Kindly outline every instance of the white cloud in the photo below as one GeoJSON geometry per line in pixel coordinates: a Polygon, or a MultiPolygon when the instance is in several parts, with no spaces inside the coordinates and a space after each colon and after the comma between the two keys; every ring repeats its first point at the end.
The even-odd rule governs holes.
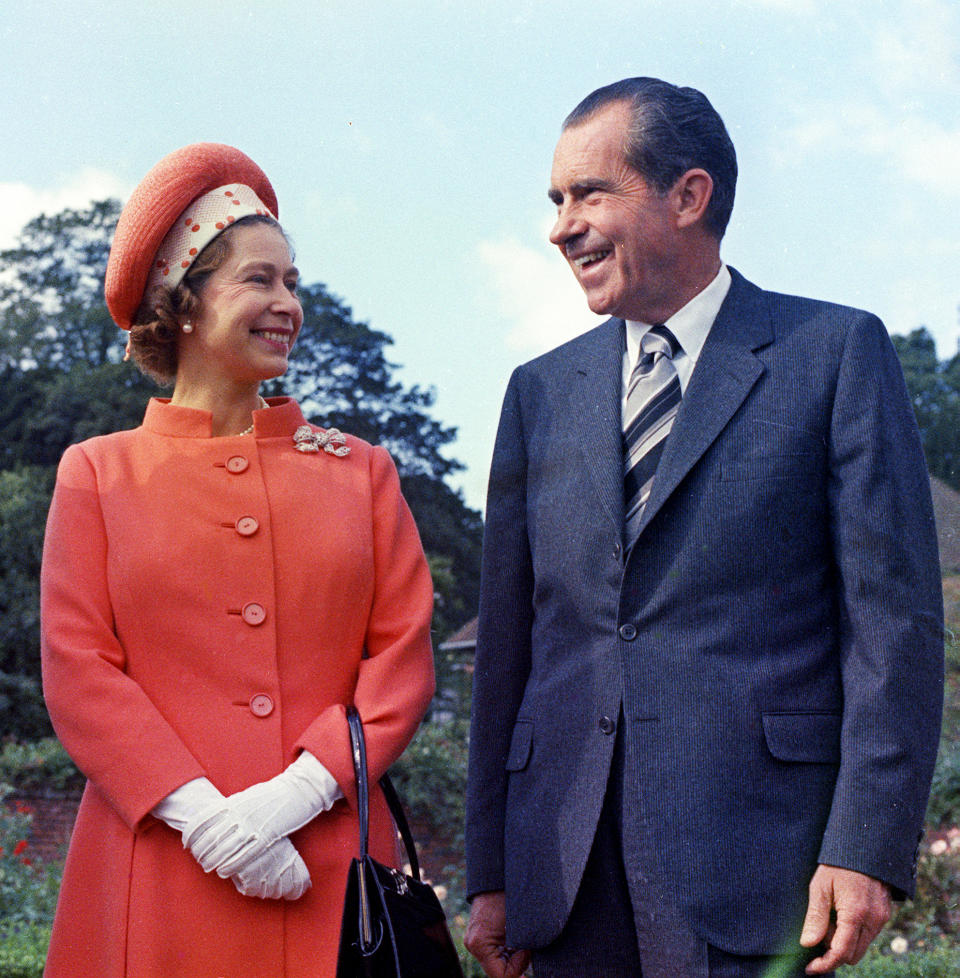
{"type": "Polygon", "coordinates": [[[932,121],[918,120],[904,127],[892,150],[895,154],[905,174],[918,183],[946,196],[960,197],[960,189],[956,177],[960,163],[960,129],[948,130],[932,121]]]}
{"type": "Polygon", "coordinates": [[[84,168],[54,188],[37,188],[24,183],[0,182],[0,249],[12,247],[20,231],[31,219],[43,213],[54,214],[70,207],[86,207],[91,201],[114,197],[125,199],[133,188],[108,172],[91,168],[84,168]]]}
{"type": "Polygon", "coordinates": [[[893,18],[878,23],[871,42],[871,57],[876,66],[876,75],[886,89],[906,89],[922,93],[937,88],[954,88],[960,81],[960,9],[954,0],[904,0],[893,18]]]}
{"type": "MultiPolygon", "coordinates": [[[[834,89],[829,98],[802,102],[794,106],[796,123],[782,132],[778,130],[774,158],[787,166],[823,150],[835,155],[865,154],[876,159],[878,172],[894,168],[897,176],[905,181],[955,199],[960,197],[960,183],[950,178],[960,164],[960,127],[957,123],[955,91],[960,84],[960,7],[955,0],[890,0],[868,21],[859,13],[856,22],[864,25],[861,42],[844,75],[847,81],[834,89]]],[[[844,4],[830,6],[828,13],[838,18],[836,28],[850,30],[855,21],[843,21],[844,4]]],[[[780,0],[750,0],[750,2],[776,3],[780,0]]]]}
{"type": "Polygon", "coordinates": [[[939,121],[921,114],[887,110],[876,103],[848,101],[822,106],[820,110],[807,109],[811,116],[789,129],[778,142],[774,155],[782,165],[792,165],[812,152],[826,150],[835,154],[864,153],[877,158],[882,166],[894,166],[902,178],[934,192],[939,196],[960,197],[960,184],[953,177],[960,165],[960,128],[949,128],[939,121]]]}
{"type": "Polygon", "coordinates": [[[505,341],[510,349],[527,356],[538,355],[593,327],[599,320],[589,311],[582,291],[560,255],[548,246],[532,247],[512,236],[501,239],[482,241],[478,246],[478,255],[482,266],[490,277],[493,291],[503,314],[512,325],[505,341]]]}
{"type": "Polygon", "coordinates": [[[794,15],[812,15],[817,13],[818,5],[817,0],[740,0],[740,6],[751,6],[794,15]]]}

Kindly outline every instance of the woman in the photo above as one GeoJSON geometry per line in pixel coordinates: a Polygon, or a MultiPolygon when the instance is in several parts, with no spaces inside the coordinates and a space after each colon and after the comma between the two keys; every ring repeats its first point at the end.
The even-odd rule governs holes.
{"type": "MultiPolygon", "coordinates": [[[[47,964],[49,978],[218,978],[315,978],[334,974],[346,869],[357,848],[356,796],[344,706],[355,702],[365,723],[371,779],[379,778],[408,743],[432,696],[431,581],[416,530],[388,453],[350,436],[307,426],[295,401],[260,398],[259,383],[282,374],[304,317],[296,295],[297,278],[270,183],[256,164],[232,147],[197,143],[167,156],[148,174],[120,215],[108,266],[105,291],[111,315],[131,336],[128,352],[147,373],[175,383],[171,399],[151,399],[142,427],[75,444],[63,456],[48,523],[42,577],[43,668],[46,699],[58,736],[89,780],[74,829],[47,964]]],[[[392,823],[378,790],[372,800],[371,849],[384,862],[396,859],[392,823]]]]}

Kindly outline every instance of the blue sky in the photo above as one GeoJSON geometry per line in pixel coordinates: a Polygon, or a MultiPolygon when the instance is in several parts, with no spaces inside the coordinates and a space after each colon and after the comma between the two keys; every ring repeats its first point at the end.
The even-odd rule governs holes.
{"type": "Polygon", "coordinates": [[[723,247],[724,259],[764,287],[857,305],[880,313],[892,333],[927,325],[945,358],[957,350],[960,295],[960,5],[954,0],[640,0],[585,4],[568,0],[341,2],[278,0],[263,3],[22,0],[6,6],[0,26],[0,120],[5,146],[0,163],[0,247],[6,247],[29,217],[108,195],[124,197],[158,158],[178,146],[203,139],[232,143],[251,155],[271,176],[305,281],[322,281],[364,320],[395,338],[391,353],[405,381],[437,388],[436,417],[460,430],[451,453],[469,465],[457,481],[470,504],[482,509],[489,458],[505,383],[513,367],[596,323],[565,265],[546,240],[553,209],[546,197],[552,153],[562,118],[589,90],[621,77],[645,73],[702,89],[724,117],[738,151],[740,178],[734,216],[723,247]]]}

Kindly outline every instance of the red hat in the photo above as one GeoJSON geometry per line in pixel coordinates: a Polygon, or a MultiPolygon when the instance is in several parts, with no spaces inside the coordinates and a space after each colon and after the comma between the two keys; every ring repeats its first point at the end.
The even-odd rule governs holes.
{"type": "Polygon", "coordinates": [[[276,195],[267,177],[257,164],[238,149],[219,143],[196,143],[170,153],[151,169],[134,191],[124,208],[117,223],[107,267],[104,290],[108,309],[117,325],[128,330],[141,304],[156,254],[169,231],[192,202],[208,192],[229,184],[242,184],[250,188],[276,217],[278,210],[276,195]]]}

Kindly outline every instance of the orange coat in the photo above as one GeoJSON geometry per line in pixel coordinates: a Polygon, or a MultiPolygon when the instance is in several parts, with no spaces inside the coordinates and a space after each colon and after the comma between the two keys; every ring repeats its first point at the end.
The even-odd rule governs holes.
{"type": "MultiPolygon", "coordinates": [[[[429,630],[433,590],[421,544],[388,452],[348,436],[349,456],[297,452],[291,435],[305,421],[296,403],[283,397],[255,415],[255,435],[211,438],[209,414],[151,400],[142,427],[73,445],[62,459],[48,524],[42,576],[43,665],[46,700],[59,738],[89,780],[71,842],[47,965],[48,978],[321,978],[333,974],[347,865],[357,849],[356,797],[344,704],[355,702],[365,723],[371,780],[379,778],[409,742],[433,694],[433,673],[429,630]],[[331,770],[347,797],[291,837],[312,874],[312,888],[297,902],[242,897],[231,881],[203,873],[174,831],[148,813],[162,798],[193,777],[206,776],[226,795],[279,773],[305,748],[331,770]]],[[[372,799],[371,851],[392,863],[395,850],[389,815],[378,789],[372,799]]]]}

